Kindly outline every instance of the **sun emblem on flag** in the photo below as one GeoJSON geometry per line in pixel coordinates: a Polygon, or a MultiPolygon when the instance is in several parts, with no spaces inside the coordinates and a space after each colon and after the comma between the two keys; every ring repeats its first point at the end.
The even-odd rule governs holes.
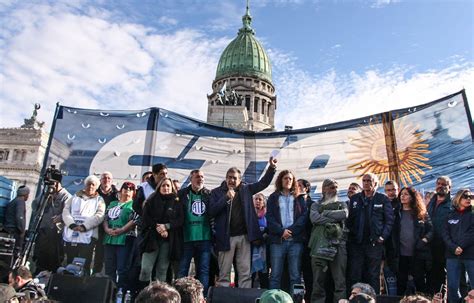
{"type": "MultiPolygon", "coordinates": [[[[374,121],[368,125],[359,129],[358,135],[349,138],[349,142],[354,148],[348,152],[348,158],[357,161],[355,164],[349,166],[348,169],[361,176],[370,172],[378,175],[381,184],[394,177],[390,173],[390,166],[387,154],[386,140],[384,130],[384,124],[374,121]]],[[[398,161],[399,175],[400,180],[403,186],[409,186],[415,181],[421,181],[426,169],[431,169],[432,167],[426,163],[429,159],[426,155],[432,153],[429,149],[429,145],[423,137],[423,131],[419,129],[419,126],[404,122],[396,118],[393,122],[396,141],[396,153],[398,161]]]]}

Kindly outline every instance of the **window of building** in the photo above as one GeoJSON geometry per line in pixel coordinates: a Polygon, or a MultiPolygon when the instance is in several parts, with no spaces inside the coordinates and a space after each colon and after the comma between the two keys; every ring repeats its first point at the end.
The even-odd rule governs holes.
{"type": "Polygon", "coordinates": [[[265,100],[262,100],[261,109],[261,114],[264,115],[265,113],[265,104],[266,104],[265,100]]]}
{"type": "Polygon", "coordinates": [[[0,150],[0,161],[7,161],[9,156],[9,150],[0,150]]]}
{"type": "Polygon", "coordinates": [[[250,112],[250,97],[251,96],[247,95],[245,97],[245,106],[248,112],[249,110],[250,112]]]}
{"type": "Polygon", "coordinates": [[[23,149],[15,149],[13,152],[13,156],[12,160],[15,161],[25,161],[27,153],[27,151],[23,149]]]}
{"type": "Polygon", "coordinates": [[[259,102],[259,98],[255,98],[254,101],[254,112],[257,113],[258,111],[259,102]]]}

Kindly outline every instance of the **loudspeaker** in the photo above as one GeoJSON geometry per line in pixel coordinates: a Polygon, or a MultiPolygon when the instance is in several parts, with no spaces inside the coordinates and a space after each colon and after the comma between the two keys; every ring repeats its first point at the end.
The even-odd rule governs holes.
{"type": "Polygon", "coordinates": [[[114,302],[115,286],[111,279],[103,277],[78,277],[70,275],[53,274],[50,278],[47,288],[47,294],[48,298],[61,302],[76,303],[90,302],[105,303],[110,303],[114,302]]]}
{"type": "Polygon", "coordinates": [[[208,303],[226,303],[230,302],[249,303],[255,303],[256,299],[260,297],[261,295],[267,289],[245,288],[241,288],[219,287],[210,287],[208,291],[208,303]]]}

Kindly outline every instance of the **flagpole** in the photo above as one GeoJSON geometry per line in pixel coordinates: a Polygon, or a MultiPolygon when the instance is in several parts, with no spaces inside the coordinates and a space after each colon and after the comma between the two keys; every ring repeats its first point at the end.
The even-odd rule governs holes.
{"type": "Polygon", "coordinates": [[[225,126],[224,121],[225,123],[225,116],[226,102],[224,98],[223,107],[224,105],[223,112],[222,120],[222,124],[223,128],[225,126]]]}

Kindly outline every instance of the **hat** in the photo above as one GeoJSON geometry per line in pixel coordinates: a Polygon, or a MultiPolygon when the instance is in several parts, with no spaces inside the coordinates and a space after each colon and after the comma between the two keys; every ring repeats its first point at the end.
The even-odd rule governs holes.
{"type": "Polygon", "coordinates": [[[25,196],[29,194],[30,193],[30,189],[27,186],[24,185],[20,186],[17,190],[17,196],[25,196]]]}
{"type": "Polygon", "coordinates": [[[0,302],[5,302],[13,298],[17,295],[15,289],[11,286],[7,284],[3,283],[0,283],[0,302]]]}
{"type": "Polygon", "coordinates": [[[292,298],[289,294],[282,290],[276,289],[271,289],[273,290],[268,290],[262,293],[260,297],[260,303],[293,303],[293,299],[292,298]]]}
{"type": "Polygon", "coordinates": [[[121,191],[123,189],[130,189],[134,191],[135,189],[135,184],[131,182],[130,182],[127,181],[123,183],[121,187],[121,191]]]}

